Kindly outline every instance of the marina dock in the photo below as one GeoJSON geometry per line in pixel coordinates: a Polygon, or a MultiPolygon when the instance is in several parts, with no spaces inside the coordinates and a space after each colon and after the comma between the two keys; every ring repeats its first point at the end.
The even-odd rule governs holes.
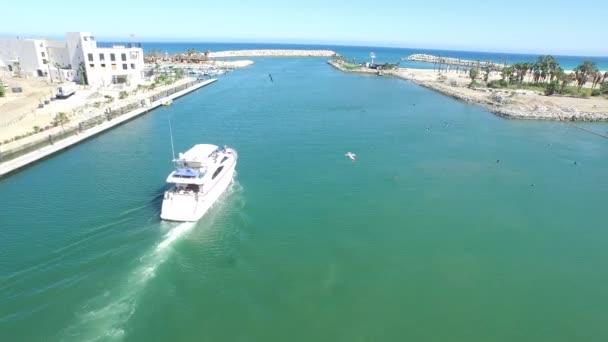
{"type": "MultiPolygon", "coordinates": [[[[77,144],[95,136],[107,130],[122,124],[167,103],[212,83],[218,79],[209,79],[192,85],[187,88],[155,100],[146,105],[118,116],[85,130],[77,132],[76,134],[54,142],[28,153],[12,159],[0,163],[0,179],[44,159],[48,158],[77,144]]],[[[6,151],[1,152],[6,154],[6,151]]]]}

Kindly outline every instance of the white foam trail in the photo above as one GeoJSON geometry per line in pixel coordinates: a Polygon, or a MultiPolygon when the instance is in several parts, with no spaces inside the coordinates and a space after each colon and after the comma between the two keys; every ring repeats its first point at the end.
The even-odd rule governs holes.
{"type": "Polygon", "coordinates": [[[119,341],[123,339],[125,333],[123,327],[135,311],[137,297],[142,291],[147,282],[155,276],[155,271],[168,257],[171,245],[195,226],[194,222],[186,222],[178,225],[170,230],[152,252],[140,258],[141,263],[129,276],[126,281],[113,291],[106,291],[102,296],[91,301],[84,308],[93,307],[80,316],[77,324],[68,328],[65,335],[61,340],[66,341],[119,341]],[[108,298],[112,298],[111,302],[107,303],[108,298]],[[97,302],[105,302],[102,306],[97,302]]]}
{"type": "MultiPolygon", "coordinates": [[[[161,230],[166,225],[170,228],[163,238],[157,245],[155,249],[140,258],[141,263],[129,276],[126,281],[111,291],[106,291],[103,295],[93,299],[85,305],[85,312],[80,315],[77,323],[67,328],[60,341],[122,341],[125,335],[124,326],[135,312],[137,298],[141,293],[148,281],[154,277],[156,269],[166,260],[170,253],[172,244],[195,227],[196,223],[192,222],[186,222],[177,225],[161,221],[161,230]]],[[[214,206],[218,206],[227,197],[235,191],[235,180],[214,206]]],[[[242,190],[242,186],[237,189],[242,190]]]]}
{"type": "Polygon", "coordinates": [[[156,253],[162,252],[165,248],[171,244],[185,233],[190,230],[194,227],[194,223],[190,222],[186,222],[188,223],[183,223],[178,226],[170,231],[165,235],[165,239],[158,245],[156,249],[156,253]]]}

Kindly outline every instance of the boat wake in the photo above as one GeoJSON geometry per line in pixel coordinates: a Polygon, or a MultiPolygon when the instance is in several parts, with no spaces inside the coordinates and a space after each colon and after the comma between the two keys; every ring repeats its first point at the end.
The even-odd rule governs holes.
{"type": "MultiPolygon", "coordinates": [[[[167,231],[160,242],[148,253],[140,258],[140,265],[129,274],[126,280],[114,289],[108,291],[86,303],[77,318],[77,322],[65,329],[60,341],[121,341],[125,336],[125,326],[135,312],[137,301],[148,282],[154,278],[157,268],[165,262],[169,256],[172,249],[170,247],[194,228],[198,224],[195,222],[173,223],[161,221],[160,226],[161,231],[167,231]]],[[[235,192],[240,192],[243,188],[234,180],[226,191],[213,207],[224,207],[235,192]]],[[[202,220],[208,222],[209,217],[202,220]]]]}

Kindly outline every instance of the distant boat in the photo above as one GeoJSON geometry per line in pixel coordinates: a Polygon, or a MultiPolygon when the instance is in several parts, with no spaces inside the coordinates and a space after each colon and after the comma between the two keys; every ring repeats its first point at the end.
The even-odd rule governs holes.
{"type": "Polygon", "coordinates": [[[344,155],[349,158],[354,162],[355,160],[356,162],[356,154],[355,154],[351,152],[348,152],[344,155]]]}
{"type": "Polygon", "coordinates": [[[225,146],[221,148],[211,144],[197,144],[185,153],[180,153],[178,158],[174,160],[176,168],[168,177],[166,182],[173,185],[165,192],[161,212],[162,220],[179,221],[198,221],[209,209],[226,189],[233,179],[238,156],[236,150],[225,146]]]}
{"type": "Polygon", "coordinates": [[[168,100],[164,100],[162,103],[163,106],[171,106],[173,102],[171,99],[166,99],[168,100]]]}

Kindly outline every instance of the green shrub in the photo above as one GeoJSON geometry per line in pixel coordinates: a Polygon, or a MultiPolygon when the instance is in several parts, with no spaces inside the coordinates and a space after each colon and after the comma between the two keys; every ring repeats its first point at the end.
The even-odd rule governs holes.
{"type": "Polygon", "coordinates": [[[547,85],[545,89],[545,95],[549,96],[554,94],[559,88],[559,83],[557,82],[552,82],[548,84],[547,85]]]}
{"type": "Polygon", "coordinates": [[[128,97],[128,93],[125,91],[121,91],[119,94],[119,99],[124,99],[128,97]]]}
{"type": "Polygon", "coordinates": [[[486,85],[490,88],[504,88],[508,86],[508,83],[504,80],[500,79],[502,80],[493,80],[491,81],[486,85]]]}
{"type": "Polygon", "coordinates": [[[591,96],[598,96],[602,95],[601,90],[599,89],[593,89],[591,92],[591,96]]]}
{"type": "Polygon", "coordinates": [[[0,85],[0,97],[4,97],[5,95],[5,88],[1,83],[0,85]]]}
{"type": "Polygon", "coordinates": [[[480,86],[480,85],[477,81],[473,80],[468,86],[470,88],[476,87],[480,86]]]}
{"type": "Polygon", "coordinates": [[[578,91],[577,96],[582,97],[587,97],[591,96],[591,89],[586,88],[582,88],[578,91]]]}
{"type": "Polygon", "coordinates": [[[603,83],[602,83],[600,87],[600,93],[604,95],[607,95],[608,93],[608,81],[607,81],[603,83]]]}

